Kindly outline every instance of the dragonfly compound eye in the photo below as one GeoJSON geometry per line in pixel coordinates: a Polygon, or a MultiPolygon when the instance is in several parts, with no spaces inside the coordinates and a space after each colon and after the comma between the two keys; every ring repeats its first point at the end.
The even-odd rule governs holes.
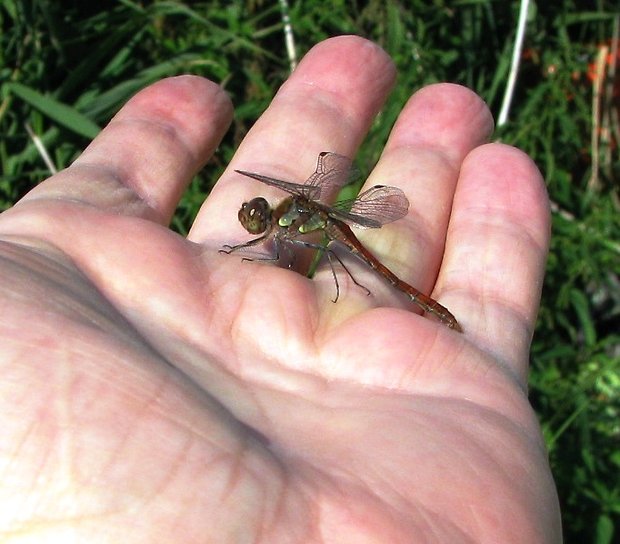
{"type": "Polygon", "coordinates": [[[249,203],[244,203],[238,213],[238,218],[243,227],[251,234],[259,234],[265,231],[270,220],[271,209],[267,201],[261,197],[252,199],[249,203]]]}

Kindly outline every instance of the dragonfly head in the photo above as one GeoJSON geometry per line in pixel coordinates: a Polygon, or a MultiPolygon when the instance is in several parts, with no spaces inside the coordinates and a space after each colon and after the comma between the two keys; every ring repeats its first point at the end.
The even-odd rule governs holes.
{"type": "Polygon", "coordinates": [[[271,208],[265,198],[257,197],[243,204],[238,213],[238,218],[243,227],[251,234],[261,234],[266,230],[271,221],[271,208]]]}

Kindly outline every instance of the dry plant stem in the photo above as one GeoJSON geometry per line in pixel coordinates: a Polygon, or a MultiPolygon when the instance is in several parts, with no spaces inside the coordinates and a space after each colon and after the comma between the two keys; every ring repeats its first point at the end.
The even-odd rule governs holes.
{"type": "Polygon", "coordinates": [[[291,73],[297,67],[297,60],[294,37],[291,23],[289,15],[289,6],[287,0],[279,0],[281,11],[281,16],[283,24],[283,29],[288,59],[291,73]]]}
{"type": "Polygon", "coordinates": [[[24,126],[29,135],[38,151],[41,157],[52,175],[57,173],[57,170],[46,149],[42,141],[34,132],[28,123],[25,123],[24,126]]]}
{"type": "MultiPolygon", "coordinates": [[[[613,161],[613,150],[612,142],[620,143],[619,108],[614,106],[614,91],[619,85],[616,78],[618,77],[617,69],[617,65],[619,50],[618,46],[620,30],[620,15],[616,15],[614,19],[613,26],[612,38],[610,46],[610,55],[611,61],[609,64],[607,81],[605,86],[604,105],[606,127],[609,144],[605,151],[605,167],[610,179],[613,161]]],[[[616,152],[618,151],[616,146],[616,152]]]]}
{"type": "Polygon", "coordinates": [[[616,61],[618,53],[618,29],[620,21],[620,17],[616,16],[614,20],[613,36],[609,45],[603,45],[599,47],[595,66],[595,77],[593,83],[591,151],[592,170],[588,185],[588,191],[596,191],[601,189],[600,177],[601,171],[607,179],[612,179],[613,149],[612,143],[614,138],[618,141],[620,136],[620,131],[618,127],[618,111],[614,106],[614,88],[616,84],[616,61]]]}
{"type": "Polygon", "coordinates": [[[526,26],[529,0],[521,0],[518,23],[510,70],[506,88],[496,126],[501,127],[507,122],[518,71],[521,57],[526,26]]]}
{"type": "Polygon", "coordinates": [[[597,191],[600,187],[599,177],[600,163],[601,118],[601,90],[603,85],[604,69],[609,50],[607,46],[601,46],[597,56],[595,72],[595,78],[593,82],[592,111],[591,157],[592,163],[592,169],[590,178],[588,182],[588,191],[597,191]]]}

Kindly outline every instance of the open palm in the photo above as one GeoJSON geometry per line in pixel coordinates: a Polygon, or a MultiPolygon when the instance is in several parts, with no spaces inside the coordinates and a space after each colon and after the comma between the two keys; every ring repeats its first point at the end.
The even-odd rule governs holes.
{"type": "Polygon", "coordinates": [[[559,510],[540,432],[526,395],[528,350],[537,309],[548,239],[547,199],[538,171],[520,151],[499,144],[483,145],[493,126],[483,101],[455,85],[434,85],[415,94],[404,108],[369,182],[401,186],[412,204],[407,218],[376,231],[364,232],[364,242],[403,279],[435,297],[456,315],[464,330],[462,335],[420,314],[369,270],[351,263],[356,278],[373,292],[370,296],[339,272],[340,299],[335,305],[332,272],[321,269],[313,280],[290,271],[217,253],[224,244],[248,240],[235,215],[242,201],[261,194],[274,203],[283,194],[233,173],[238,168],[301,182],[311,173],[320,150],[352,156],[393,84],[394,68],[382,50],[360,38],[344,37],[326,41],[311,50],[242,144],[234,160],[202,208],[186,240],[165,227],[188,181],[210,156],[230,122],[231,105],[220,87],[196,77],[163,80],[135,96],[71,167],[47,180],[0,217],[1,380],[0,411],[3,420],[0,534],[25,541],[140,542],[503,542],[559,542],[559,510]]]}

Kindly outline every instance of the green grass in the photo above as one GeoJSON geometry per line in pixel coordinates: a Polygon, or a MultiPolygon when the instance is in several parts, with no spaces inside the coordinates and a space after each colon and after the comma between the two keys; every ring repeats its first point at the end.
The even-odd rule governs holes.
{"type": "MultiPolygon", "coordinates": [[[[617,1],[559,1],[534,4],[528,22],[524,54],[509,122],[495,136],[530,153],[545,176],[554,207],[554,232],[539,321],[532,352],[531,398],[542,423],[561,500],[566,541],[604,544],[620,534],[620,235],[618,142],[601,145],[600,184],[589,183],[593,158],[591,150],[592,84],[585,75],[601,44],[612,38],[617,1]]],[[[173,228],[185,233],[200,204],[251,124],[258,117],[289,72],[278,2],[136,2],[128,0],[91,3],[5,0],[0,8],[0,210],[8,207],[49,173],[25,128],[25,123],[41,138],[57,169],[67,166],[94,135],[135,91],[165,76],[186,72],[205,76],[223,84],[237,105],[235,121],[213,160],[191,184],[173,221],[173,228]]],[[[290,15],[300,55],[320,40],[337,34],[356,33],[377,41],[392,55],[399,68],[399,81],[389,104],[373,127],[358,157],[360,170],[367,171],[374,162],[399,111],[413,89],[438,80],[465,83],[483,96],[497,115],[507,79],[519,5],[515,0],[417,0],[390,2],[371,0],[364,2],[333,1],[327,10],[322,2],[291,2],[290,15]]]]}

